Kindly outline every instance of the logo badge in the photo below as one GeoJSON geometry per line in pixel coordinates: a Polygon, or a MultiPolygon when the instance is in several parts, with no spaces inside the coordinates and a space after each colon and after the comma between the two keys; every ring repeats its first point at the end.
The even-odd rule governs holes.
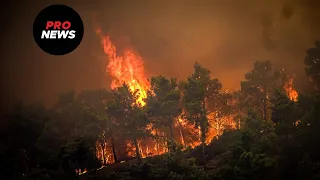
{"type": "Polygon", "coordinates": [[[35,19],[33,26],[33,35],[35,40],[37,44],[43,51],[52,55],[65,55],[75,50],[80,44],[82,40],[84,32],[84,26],[81,18],[79,14],[73,9],[65,5],[52,5],[47,7],[40,12],[35,19]]]}

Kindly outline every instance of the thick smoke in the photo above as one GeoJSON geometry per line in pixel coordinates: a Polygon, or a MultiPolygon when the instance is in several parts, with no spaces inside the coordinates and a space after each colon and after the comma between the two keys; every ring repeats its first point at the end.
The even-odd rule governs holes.
{"type": "Polygon", "coordinates": [[[285,18],[286,20],[290,20],[290,19],[294,14],[294,9],[293,5],[289,3],[285,3],[282,8],[281,13],[281,17],[285,18]]]}
{"type": "Polygon", "coordinates": [[[266,14],[262,16],[261,17],[262,35],[262,40],[263,46],[267,49],[273,49],[277,46],[272,38],[272,33],[274,20],[273,20],[271,15],[270,14],[266,14]]]}

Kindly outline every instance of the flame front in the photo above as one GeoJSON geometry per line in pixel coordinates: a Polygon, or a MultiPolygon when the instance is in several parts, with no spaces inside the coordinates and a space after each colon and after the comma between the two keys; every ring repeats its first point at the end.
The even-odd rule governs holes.
{"type": "Polygon", "coordinates": [[[109,36],[103,36],[101,29],[96,29],[96,34],[100,37],[102,46],[103,46],[104,52],[109,58],[109,63],[107,67],[107,71],[113,78],[111,88],[114,89],[123,85],[124,84],[128,85],[131,92],[136,93],[137,97],[137,104],[144,106],[145,104],[144,100],[147,96],[147,90],[151,87],[145,75],[144,70],[143,61],[142,57],[138,55],[135,51],[129,48],[125,49],[121,56],[117,54],[117,49],[115,45],[111,41],[109,36]]]}

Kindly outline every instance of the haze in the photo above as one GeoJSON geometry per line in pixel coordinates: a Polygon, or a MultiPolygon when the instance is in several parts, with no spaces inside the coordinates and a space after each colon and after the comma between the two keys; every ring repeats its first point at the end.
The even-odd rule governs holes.
{"type": "Polygon", "coordinates": [[[101,25],[106,33],[108,32],[119,47],[131,46],[144,58],[145,68],[148,77],[159,74],[184,79],[192,72],[192,65],[196,60],[211,70],[213,75],[222,81],[224,88],[233,90],[238,89],[245,73],[251,69],[254,61],[261,60],[270,60],[279,68],[285,67],[290,73],[295,73],[298,86],[303,86],[304,78],[303,61],[306,49],[312,47],[315,40],[320,38],[320,13],[317,12],[320,7],[320,0],[259,0],[247,0],[243,1],[235,0],[200,0],[196,1],[184,0],[149,1],[145,0],[125,1],[115,0],[113,1],[84,1],[54,1],[73,7],[83,18],[85,29],[85,36],[80,46],[72,53],[65,56],[53,56],[45,54],[34,42],[32,34],[32,24],[35,17],[41,9],[53,3],[48,1],[19,3],[19,6],[8,6],[13,15],[7,23],[5,35],[2,39],[1,83],[2,87],[1,95],[2,109],[19,100],[26,102],[41,101],[51,106],[56,100],[59,93],[73,89],[78,90],[110,87],[110,83],[105,68],[107,61],[103,54],[98,37],[95,36],[92,18],[92,14],[96,14],[96,19],[101,25]]]}

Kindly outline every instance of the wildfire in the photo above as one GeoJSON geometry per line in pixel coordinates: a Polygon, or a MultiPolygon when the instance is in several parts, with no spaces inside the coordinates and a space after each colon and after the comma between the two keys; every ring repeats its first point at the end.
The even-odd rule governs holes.
{"type": "MultiPolygon", "coordinates": [[[[132,94],[138,95],[136,103],[141,106],[145,106],[145,101],[144,100],[147,96],[147,92],[150,88],[150,85],[145,75],[142,57],[137,54],[133,49],[127,48],[121,54],[117,54],[117,49],[111,40],[109,36],[104,36],[100,28],[96,28],[96,33],[100,38],[103,49],[109,60],[106,70],[113,78],[111,86],[111,90],[124,85],[122,84],[127,84],[132,94]]],[[[159,155],[168,152],[167,138],[170,136],[164,131],[153,127],[153,124],[149,124],[145,129],[150,132],[153,137],[154,138],[148,137],[138,140],[138,146],[140,154],[144,158],[150,156],[159,155]]],[[[189,147],[193,148],[201,144],[201,129],[185,119],[181,116],[176,119],[174,130],[174,137],[176,141],[180,143],[185,147],[189,147]]],[[[97,157],[100,159],[106,164],[110,164],[115,162],[112,151],[107,142],[96,142],[97,157]]],[[[221,135],[223,128],[219,126],[223,125],[216,122],[219,122],[214,120],[209,122],[210,123],[209,130],[207,135],[206,144],[210,143],[214,136],[221,135]],[[219,124],[218,128],[215,127],[219,124]]],[[[126,141],[126,156],[134,157],[136,154],[135,147],[131,141],[126,141]]],[[[225,123],[233,122],[231,117],[226,117],[225,123]]]]}
{"type": "Polygon", "coordinates": [[[297,91],[293,88],[293,78],[290,78],[284,85],[284,87],[283,87],[286,92],[287,96],[293,101],[297,101],[298,99],[298,95],[297,91]]]}
{"type": "Polygon", "coordinates": [[[111,88],[114,89],[123,85],[123,84],[127,84],[129,87],[131,92],[137,95],[137,103],[144,107],[145,103],[144,100],[147,96],[147,90],[151,87],[145,75],[142,57],[138,55],[135,51],[129,48],[125,49],[122,55],[118,55],[116,46],[112,43],[109,36],[103,36],[101,29],[96,29],[96,34],[100,37],[102,46],[103,46],[104,52],[108,57],[109,63],[107,67],[107,71],[113,78],[111,88]]]}
{"type": "MultiPolygon", "coordinates": [[[[113,79],[111,85],[111,89],[114,89],[123,85],[124,84],[128,85],[129,88],[132,93],[138,97],[136,103],[141,106],[146,106],[144,100],[147,96],[147,92],[150,88],[150,85],[145,75],[144,71],[143,60],[141,56],[132,49],[128,48],[124,50],[122,54],[118,54],[116,46],[114,45],[109,36],[104,36],[100,28],[96,28],[96,33],[100,38],[103,48],[104,52],[108,57],[109,62],[107,66],[106,71],[111,75],[113,79]]],[[[156,141],[150,138],[145,138],[147,139],[139,140],[138,146],[140,154],[143,158],[154,155],[161,154],[167,152],[166,141],[156,140],[156,141]]],[[[113,154],[110,150],[106,143],[102,144],[97,142],[96,145],[97,153],[97,157],[102,160],[106,162],[106,164],[114,163],[113,154]]],[[[135,156],[135,148],[132,143],[133,142],[127,141],[126,146],[127,156],[135,156]]],[[[159,132],[163,137],[165,135],[153,128],[151,123],[146,129],[151,131],[152,135],[157,136],[159,132]]]]}

